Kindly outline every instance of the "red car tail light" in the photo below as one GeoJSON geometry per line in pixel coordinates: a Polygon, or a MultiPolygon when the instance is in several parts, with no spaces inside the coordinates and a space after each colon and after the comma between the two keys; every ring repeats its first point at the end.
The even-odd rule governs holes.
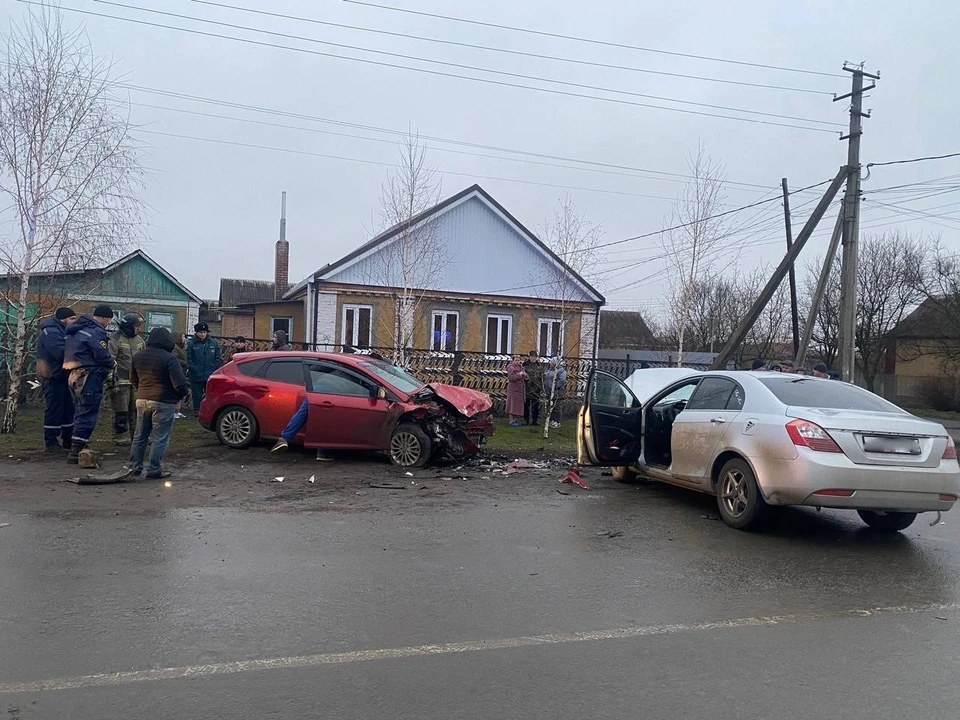
{"type": "Polygon", "coordinates": [[[958,458],[955,444],[952,438],[948,437],[946,446],[941,459],[946,460],[955,460],[958,458]]]}
{"type": "Polygon", "coordinates": [[[841,449],[829,434],[817,424],[804,420],[798,419],[786,424],[786,429],[793,443],[798,446],[805,447],[818,452],[842,453],[841,449]]]}
{"type": "Polygon", "coordinates": [[[852,497],[855,491],[848,489],[823,489],[815,492],[813,495],[837,497],[852,497]]]}
{"type": "Polygon", "coordinates": [[[950,494],[945,494],[943,493],[939,495],[940,501],[945,502],[956,502],[958,498],[956,495],[950,494]]]}

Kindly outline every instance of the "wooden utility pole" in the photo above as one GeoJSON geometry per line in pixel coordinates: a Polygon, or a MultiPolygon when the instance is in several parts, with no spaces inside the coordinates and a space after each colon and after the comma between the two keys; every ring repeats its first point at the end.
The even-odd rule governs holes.
{"type": "Polygon", "coordinates": [[[810,306],[799,348],[795,358],[795,367],[802,367],[806,361],[806,356],[819,309],[834,262],[841,236],[843,221],[842,209],[838,215],[822,268],[810,306]]]}
{"type": "MultiPolygon", "coordinates": [[[[791,309],[793,348],[794,355],[798,355],[800,342],[795,264],[791,263],[789,269],[789,278],[791,309]]],[[[787,178],[782,178],[782,184],[785,230],[787,251],[790,252],[793,242],[787,178]]]]}
{"type": "Polygon", "coordinates": [[[847,175],[847,167],[841,167],[797,237],[796,241],[775,270],[773,274],[748,312],[742,319],[721,351],[710,366],[713,370],[724,369],[736,349],[744,340],[748,331],[753,325],[788,272],[789,268],[803,248],[830,204],[836,196],[847,175]]]}
{"type": "Polygon", "coordinates": [[[851,93],[836,97],[834,101],[851,98],[849,133],[840,138],[848,140],[847,181],[843,203],[840,330],[839,335],[840,348],[841,376],[844,381],[853,382],[855,377],[855,349],[857,310],[857,272],[860,193],[860,141],[862,133],[862,119],[871,115],[862,111],[863,94],[875,87],[875,82],[864,88],[864,76],[878,81],[880,74],[871,74],[864,71],[862,66],[844,66],[843,70],[852,73],[852,88],[851,93]]]}

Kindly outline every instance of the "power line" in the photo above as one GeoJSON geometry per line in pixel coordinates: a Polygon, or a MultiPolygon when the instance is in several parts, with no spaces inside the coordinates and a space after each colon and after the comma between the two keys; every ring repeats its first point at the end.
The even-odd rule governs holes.
{"type": "Polygon", "coordinates": [[[400,32],[334,22],[305,17],[250,8],[205,0],[192,0],[194,3],[271,17],[388,36],[512,55],[603,68],[725,84],[756,88],[781,90],[802,93],[831,96],[833,94],[823,90],[757,83],[698,75],[671,72],[571,58],[567,57],[515,50],[493,46],[470,43],[400,32]]]}
{"type": "MultiPolygon", "coordinates": [[[[272,31],[261,28],[205,19],[187,15],[158,10],[107,0],[93,0],[97,3],[132,10],[262,34],[386,56],[503,76],[561,85],[581,89],[612,93],[732,112],[738,112],[838,127],[843,127],[842,123],[807,118],[691,101],[599,86],[492,69],[459,63],[457,63],[322,40],[315,38],[272,31]]],[[[477,79],[463,76],[455,76],[464,79],[477,79]]],[[[403,66],[407,69],[416,69],[403,66]]]]}
{"type": "Polygon", "coordinates": [[[625,44],[588,38],[481,21],[384,5],[360,0],[342,0],[347,3],[385,10],[486,27],[508,30],[516,32],[617,48],[716,62],[735,65],[835,78],[844,76],[824,72],[716,57],[625,44]]]}
{"type": "MultiPolygon", "coordinates": [[[[251,149],[257,149],[290,154],[329,159],[395,168],[395,163],[300,150],[242,142],[142,129],[137,132],[160,136],[220,144],[251,149]]],[[[465,177],[475,179],[482,179],[562,189],[654,199],[673,200],[673,198],[622,191],[548,183],[526,180],[440,170],[440,174],[465,177]]]]}
{"type": "Polygon", "coordinates": [[[912,163],[960,157],[960,152],[941,155],[921,157],[908,159],[880,162],[868,163],[866,166],[867,169],[873,167],[912,163]]]}
{"type": "MultiPolygon", "coordinates": [[[[316,56],[336,58],[381,67],[385,67],[506,87],[528,90],[567,97],[574,97],[623,105],[670,111],[686,114],[732,120],[755,124],[831,133],[835,131],[826,129],[747,117],[741,117],[638,102],[620,99],[502,81],[489,78],[474,77],[363,58],[359,58],[279,44],[180,27],[63,6],[58,6],[63,10],[81,14],[171,30],[207,37],[211,37],[264,47],[287,50],[316,56]]],[[[200,22],[323,44],[336,45],[322,41],[263,30],[140,8],[113,3],[107,3],[121,7],[189,19],[200,22]]],[[[579,87],[573,83],[476,68],[481,72],[530,78],[536,80],[579,87]]],[[[732,111],[788,118],[792,117],[756,111],[732,109],[732,111]]],[[[34,0],[17,0],[25,4],[45,6],[45,3],[34,0]]],[[[596,90],[634,95],[640,94],[625,91],[591,88],[596,90]]],[[[836,124],[826,121],[801,119],[801,121],[823,124],[836,124]]],[[[390,55],[394,54],[358,48],[363,51],[390,55]]],[[[439,61],[425,60],[429,62],[447,65],[456,65],[439,61]]],[[[675,102],[694,104],[687,101],[669,100],[675,102]]]]}

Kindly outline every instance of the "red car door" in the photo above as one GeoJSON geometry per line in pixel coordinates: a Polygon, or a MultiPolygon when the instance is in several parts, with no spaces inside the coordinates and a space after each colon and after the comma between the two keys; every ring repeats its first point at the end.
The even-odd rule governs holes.
{"type": "Polygon", "coordinates": [[[246,378],[252,400],[251,406],[259,422],[261,434],[268,437],[278,437],[302,403],[306,395],[306,387],[303,360],[299,358],[285,358],[269,360],[255,377],[246,378]]]}
{"type": "Polygon", "coordinates": [[[388,420],[390,401],[379,398],[382,387],[371,379],[341,364],[330,361],[307,361],[309,414],[304,439],[304,446],[310,448],[384,449],[386,445],[385,431],[388,420]]]}

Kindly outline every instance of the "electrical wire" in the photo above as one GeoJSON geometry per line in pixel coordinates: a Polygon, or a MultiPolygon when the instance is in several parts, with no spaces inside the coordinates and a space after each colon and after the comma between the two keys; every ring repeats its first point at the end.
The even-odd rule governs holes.
{"type": "MultiPolygon", "coordinates": [[[[254,149],[264,150],[311,157],[316,157],[393,168],[397,167],[395,163],[351,157],[251,143],[195,136],[151,130],[140,128],[138,132],[152,135],[254,149]]],[[[448,171],[438,171],[445,175],[458,176],[476,179],[482,179],[561,189],[600,193],[652,199],[673,200],[667,197],[622,191],[548,183],[518,179],[448,171]]]]}
{"type": "Polygon", "coordinates": [[[960,152],[941,155],[921,157],[908,159],[898,160],[883,162],[877,162],[869,163],[865,166],[867,169],[874,167],[913,163],[920,162],[960,157],[960,152]]]}
{"type": "Polygon", "coordinates": [[[474,20],[452,16],[384,5],[360,0],[342,0],[347,3],[357,5],[468,24],[512,31],[522,33],[618,48],[721,63],[834,78],[846,76],[817,71],[716,57],[625,44],[582,37],[474,20]]]}
{"type": "MultiPolygon", "coordinates": [[[[670,111],[684,114],[732,120],[754,124],[830,133],[835,131],[827,129],[761,119],[677,108],[555,89],[456,74],[364,58],[359,58],[279,44],[163,24],[103,13],[99,13],[61,5],[59,9],[91,16],[99,17],[202,36],[228,40],[263,47],[286,50],[315,56],[336,58],[381,67],[385,67],[500,86],[528,90],[567,97],[573,97],[623,105],[670,111]]],[[[298,37],[240,26],[233,26],[249,31],[294,38],[298,37]]],[[[46,6],[36,0],[17,0],[23,4],[46,6]]],[[[197,19],[201,22],[230,26],[230,24],[197,19]]],[[[161,11],[133,8],[137,10],[170,15],[161,11]]],[[[810,120],[815,123],[832,124],[827,121],[810,120]]],[[[560,81],[546,80],[560,84],[571,84],[560,81]]],[[[306,38],[299,38],[308,41],[323,42],[306,38]]],[[[740,111],[763,115],[755,111],[740,111]]],[[[485,70],[492,73],[500,71],[485,70]]]]}
{"type": "MultiPolygon", "coordinates": [[[[310,37],[272,31],[261,28],[205,19],[193,16],[130,5],[112,0],[93,0],[97,3],[126,9],[239,30],[292,40],[314,43],[344,49],[427,63],[464,70],[468,70],[513,78],[523,79],[571,87],[579,89],[611,93],[731,112],[736,112],[839,127],[844,127],[843,123],[801,117],[685,100],[587,84],[493,69],[374,49],[365,47],[333,42],[310,37]]],[[[463,79],[478,79],[464,76],[454,76],[463,79]]],[[[413,70],[419,69],[402,66],[406,69],[413,70]]],[[[667,110],[661,106],[652,106],[667,110]]]]}
{"type": "Polygon", "coordinates": [[[306,23],[433,43],[512,55],[608,69],[611,69],[747,87],[779,90],[829,96],[834,94],[823,90],[760,83],[664,71],[578,59],[574,58],[515,50],[493,46],[463,42],[426,36],[334,22],[216,2],[209,0],[191,0],[197,4],[306,23]]]}

